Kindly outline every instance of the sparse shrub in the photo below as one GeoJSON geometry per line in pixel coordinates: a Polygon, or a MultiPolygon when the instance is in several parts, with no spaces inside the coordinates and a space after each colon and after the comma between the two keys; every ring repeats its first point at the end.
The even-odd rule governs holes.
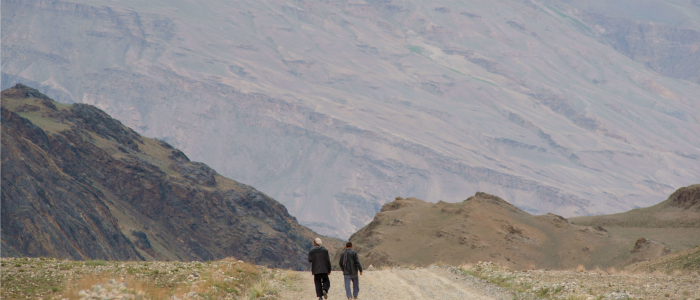
{"type": "Polygon", "coordinates": [[[542,298],[547,297],[550,291],[549,288],[542,288],[538,290],[537,289],[536,294],[535,292],[536,296],[542,298]]]}
{"type": "Polygon", "coordinates": [[[273,286],[267,280],[261,279],[254,284],[249,288],[248,297],[250,300],[255,299],[263,297],[267,295],[273,295],[278,293],[278,290],[273,286]]]}
{"type": "Polygon", "coordinates": [[[556,294],[562,291],[564,287],[562,286],[557,286],[553,293],[554,294],[556,294]]]}
{"type": "Polygon", "coordinates": [[[582,295],[569,295],[565,298],[563,299],[568,300],[587,300],[588,298],[588,296],[582,295]]]}
{"type": "Polygon", "coordinates": [[[226,284],[218,283],[214,283],[213,286],[222,291],[226,293],[236,294],[236,295],[240,294],[240,291],[234,286],[226,284]]]}
{"type": "Polygon", "coordinates": [[[301,275],[297,273],[286,272],[280,279],[288,285],[290,285],[295,281],[301,280],[301,275]]]}
{"type": "Polygon", "coordinates": [[[99,266],[103,266],[107,265],[107,262],[102,260],[90,260],[84,262],[84,266],[91,267],[99,266]]]}

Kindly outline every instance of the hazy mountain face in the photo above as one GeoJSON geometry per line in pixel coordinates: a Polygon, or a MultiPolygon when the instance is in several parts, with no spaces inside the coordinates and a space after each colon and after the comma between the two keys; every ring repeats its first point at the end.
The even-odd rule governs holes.
{"type": "MultiPolygon", "coordinates": [[[[195,160],[203,161],[223,175],[252,185],[284,203],[300,222],[322,233],[346,237],[371,220],[380,206],[397,196],[413,196],[430,201],[459,201],[478,190],[498,195],[532,213],[554,212],[566,216],[615,212],[658,202],[675,189],[700,180],[700,87],[697,82],[697,48],[692,39],[670,39],[668,43],[650,43],[668,35],[651,30],[642,40],[630,38],[634,26],[655,25],[642,14],[626,15],[604,14],[615,10],[554,1],[293,1],[20,1],[2,0],[2,88],[19,81],[33,85],[59,101],[88,103],[99,107],[142,134],[167,140],[195,160]],[[664,55],[686,59],[675,64],[688,69],[687,74],[667,66],[664,55]],[[665,49],[684,49],[679,55],[665,53],[665,49]],[[659,55],[638,56],[645,49],[659,55]]],[[[698,7],[687,3],[680,10],[695,22],[658,24],[673,29],[695,32],[698,7]]],[[[633,4],[621,2],[619,12],[633,4]]]]}
{"type": "Polygon", "coordinates": [[[611,46],[625,55],[666,76],[689,80],[700,84],[700,25],[700,0],[683,1],[633,0],[619,0],[615,1],[597,0],[575,0],[568,3],[578,10],[577,13],[583,21],[591,25],[594,33],[600,41],[611,46]]]}

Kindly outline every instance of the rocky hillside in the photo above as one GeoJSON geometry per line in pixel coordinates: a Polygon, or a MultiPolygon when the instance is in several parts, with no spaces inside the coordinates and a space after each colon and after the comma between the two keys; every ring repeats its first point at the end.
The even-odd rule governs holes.
{"type": "MultiPolygon", "coordinates": [[[[661,228],[647,228],[631,234],[625,233],[592,223],[577,225],[560,216],[552,214],[533,216],[498,197],[483,193],[479,193],[462,202],[453,204],[442,202],[435,204],[412,198],[399,198],[383,206],[372,222],[350,237],[350,241],[357,245],[358,251],[367,265],[410,265],[423,266],[439,262],[450,264],[474,263],[478,261],[493,261],[514,269],[546,268],[551,269],[568,269],[582,266],[589,269],[596,268],[620,267],[633,263],[657,258],[676,251],[700,245],[700,228],[686,228],[673,235],[661,228]]],[[[687,189],[673,194],[684,199],[687,189]]],[[[700,216],[695,215],[695,221],[700,220],[700,216]]]]}
{"type": "Polygon", "coordinates": [[[611,234],[631,240],[637,239],[638,247],[646,247],[655,243],[661,243],[675,250],[682,250],[700,246],[700,185],[697,184],[680,188],[673,193],[664,201],[650,207],[635,209],[624,213],[596,216],[573,217],[568,220],[578,225],[595,227],[603,225],[611,234]]]}
{"type": "Polygon", "coordinates": [[[569,219],[577,224],[589,226],[601,226],[629,228],[644,228],[648,227],[659,228],[700,228],[700,184],[680,188],[668,197],[668,199],[653,206],[644,208],[636,209],[624,213],[596,216],[588,216],[576,217],[569,219]]]}
{"type": "Polygon", "coordinates": [[[283,203],[300,222],[321,233],[346,238],[371,221],[382,205],[397,195],[412,195],[430,202],[458,202],[477,191],[500,195],[531,214],[555,213],[564,216],[607,214],[653,205],[679,187],[699,182],[700,174],[700,113],[696,27],[699,6],[687,1],[565,1],[495,0],[475,1],[435,0],[234,1],[2,0],[2,88],[7,88],[18,82],[28,83],[62,103],[88,103],[107,112],[141,134],[161,139],[226,176],[252,185],[283,203]]]}
{"type": "MultiPolygon", "coordinates": [[[[205,164],[190,161],[185,154],[162,141],[143,137],[93,106],[84,104],[65,105],[55,102],[32,88],[20,84],[2,92],[2,256],[50,257],[74,259],[135,260],[210,260],[232,257],[264,265],[298,269],[307,268],[306,255],[314,233],[297,222],[280,203],[251,187],[223,177],[205,164]]],[[[331,239],[327,242],[331,248],[339,242],[331,239]]]]}

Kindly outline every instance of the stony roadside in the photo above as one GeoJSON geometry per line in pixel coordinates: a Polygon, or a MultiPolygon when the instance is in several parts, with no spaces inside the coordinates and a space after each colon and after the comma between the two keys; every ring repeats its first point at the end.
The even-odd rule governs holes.
{"type": "MultiPolygon", "coordinates": [[[[0,298],[5,299],[291,299],[307,299],[313,285],[306,273],[260,267],[232,259],[208,262],[71,261],[40,258],[2,258],[0,298]]],[[[481,262],[475,265],[458,267],[437,264],[427,268],[401,267],[369,271],[363,276],[365,295],[382,295],[376,299],[432,299],[440,293],[440,299],[458,299],[469,294],[470,299],[555,299],[578,300],[609,299],[671,299],[700,300],[700,276],[696,273],[679,274],[647,273],[630,273],[613,270],[569,271],[536,270],[516,271],[501,267],[489,262],[481,262]]],[[[343,298],[341,277],[335,279],[336,285],[332,292],[343,298]]]]}
{"type": "Polygon", "coordinates": [[[603,299],[681,299],[700,300],[700,276],[696,273],[689,274],[637,273],[622,272],[611,269],[606,271],[600,270],[587,271],[582,269],[577,271],[572,270],[566,271],[540,270],[516,271],[500,267],[490,262],[481,262],[473,266],[453,267],[446,267],[449,272],[463,276],[473,276],[512,290],[515,298],[524,299],[538,298],[543,299],[578,299],[582,300],[603,299]]]}
{"type": "Polygon", "coordinates": [[[273,270],[231,259],[208,262],[146,262],[124,261],[79,261],[59,260],[48,258],[1,258],[1,283],[0,298],[5,299],[249,299],[274,297],[278,290],[297,275],[293,272],[284,270],[273,270]]]}

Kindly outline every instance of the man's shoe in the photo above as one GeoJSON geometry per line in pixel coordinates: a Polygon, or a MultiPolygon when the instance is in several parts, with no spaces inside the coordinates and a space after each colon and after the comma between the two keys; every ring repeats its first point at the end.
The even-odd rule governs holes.
{"type": "Polygon", "coordinates": [[[327,291],[325,290],[323,290],[323,298],[326,299],[328,298],[327,291]]]}

